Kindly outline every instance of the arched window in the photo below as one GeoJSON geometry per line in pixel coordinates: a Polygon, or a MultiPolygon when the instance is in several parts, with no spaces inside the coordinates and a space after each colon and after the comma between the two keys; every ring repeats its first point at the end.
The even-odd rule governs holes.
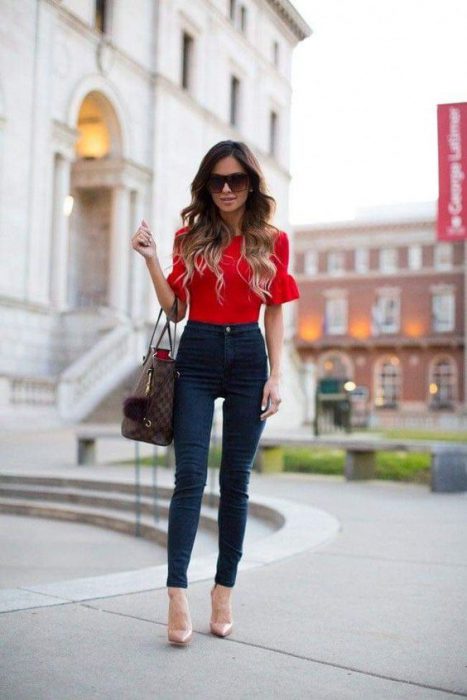
{"type": "Polygon", "coordinates": [[[345,353],[334,351],[323,354],[319,359],[319,378],[353,379],[353,367],[350,359],[345,353]]]}
{"type": "Polygon", "coordinates": [[[456,365],[452,357],[447,356],[436,358],[430,368],[429,388],[430,398],[430,407],[436,409],[441,409],[445,408],[449,409],[453,408],[456,400],[457,376],[456,365]]]}
{"type": "Polygon", "coordinates": [[[395,356],[387,356],[380,359],[377,363],[375,369],[375,406],[381,408],[397,408],[401,398],[401,372],[399,359],[395,356]]]}

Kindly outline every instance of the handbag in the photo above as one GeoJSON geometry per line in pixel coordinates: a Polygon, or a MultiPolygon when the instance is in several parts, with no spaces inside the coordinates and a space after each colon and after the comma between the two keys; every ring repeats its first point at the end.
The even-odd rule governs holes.
{"type": "MultiPolygon", "coordinates": [[[[132,393],[123,400],[123,417],[121,425],[121,433],[125,438],[157,445],[169,445],[173,439],[173,408],[175,381],[179,374],[175,366],[174,349],[176,341],[177,320],[175,324],[174,341],[173,345],[169,317],[167,320],[155,346],[150,347],[162,314],[163,309],[161,308],[150,340],[147,353],[143,358],[142,368],[132,393]],[[167,330],[170,346],[169,350],[159,350],[160,341],[167,330]]],[[[175,319],[178,311],[177,296],[170,312],[175,311],[175,319]]]]}

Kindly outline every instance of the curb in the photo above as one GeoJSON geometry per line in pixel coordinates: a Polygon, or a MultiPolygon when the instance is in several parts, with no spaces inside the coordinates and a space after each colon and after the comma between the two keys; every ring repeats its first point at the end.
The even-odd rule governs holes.
{"type": "MultiPolygon", "coordinates": [[[[0,590],[0,612],[11,612],[34,608],[47,607],[161,589],[166,587],[167,564],[143,569],[41,584],[32,586],[0,590]]],[[[258,497],[251,505],[275,510],[284,518],[284,526],[261,540],[253,542],[243,556],[238,567],[239,573],[289,558],[318,547],[334,539],[341,528],[340,523],[334,516],[322,510],[283,499],[268,497],[258,497]]],[[[214,553],[191,559],[189,567],[189,584],[213,579],[218,555],[214,553]]]]}

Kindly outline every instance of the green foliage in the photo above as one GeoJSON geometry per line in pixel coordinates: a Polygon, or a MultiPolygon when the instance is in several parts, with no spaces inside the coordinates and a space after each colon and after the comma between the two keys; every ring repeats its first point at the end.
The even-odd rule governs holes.
{"type": "MultiPolygon", "coordinates": [[[[420,483],[430,483],[430,457],[429,453],[377,452],[376,457],[376,478],[384,480],[390,480],[420,483]]],[[[345,450],[320,448],[284,447],[284,471],[317,474],[344,475],[345,450]]],[[[425,431],[405,431],[395,430],[385,432],[385,437],[423,439],[454,439],[450,434],[446,433],[444,438],[425,431]]],[[[219,468],[221,460],[221,445],[210,448],[208,464],[212,468],[219,468]]],[[[141,466],[152,466],[152,456],[141,460],[141,466]]],[[[156,461],[161,466],[166,466],[165,457],[161,456],[156,461]]],[[[132,460],[118,463],[133,464],[132,460]]]]}
{"type": "Polygon", "coordinates": [[[343,473],[345,458],[345,452],[340,450],[305,448],[284,448],[284,471],[312,473],[333,474],[339,474],[343,473]]]}
{"type": "Polygon", "coordinates": [[[386,430],[368,430],[368,433],[375,432],[385,438],[392,439],[415,439],[435,441],[449,441],[467,443],[467,432],[461,432],[439,431],[431,430],[409,429],[388,429],[386,430]]]}
{"type": "MultiPolygon", "coordinates": [[[[430,476],[430,455],[426,453],[382,452],[376,452],[376,478],[389,480],[406,481],[421,483],[428,483],[430,476]]],[[[329,474],[335,475],[344,474],[345,454],[344,450],[304,448],[285,448],[284,453],[284,471],[293,472],[329,474]]]]}

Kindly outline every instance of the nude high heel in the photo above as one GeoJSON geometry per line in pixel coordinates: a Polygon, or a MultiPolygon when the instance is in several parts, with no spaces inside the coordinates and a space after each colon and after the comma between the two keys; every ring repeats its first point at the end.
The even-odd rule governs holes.
{"type": "MultiPolygon", "coordinates": [[[[171,629],[168,626],[168,641],[172,644],[180,646],[186,646],[191,642],[192,638],[192,628],[191,624],[188,628],[180,629],[171,629]]],[[[169,620],[170,618],[170,604],[172,601],[171,597],[169,600],[169,620]]]]}
{"type": "MultiPolygon", "coordinates": [[[[231,633],[233,628],[233,620],[229,623],[218,623],[213,621],[211,615],[210,625],[210,629],[211,633],[217,636],[221,637],[225,637],[231,633]]],[[[211,590],[211,602],[212,600],[212,595],[217,584],[215,584],[211,590]]]]}

